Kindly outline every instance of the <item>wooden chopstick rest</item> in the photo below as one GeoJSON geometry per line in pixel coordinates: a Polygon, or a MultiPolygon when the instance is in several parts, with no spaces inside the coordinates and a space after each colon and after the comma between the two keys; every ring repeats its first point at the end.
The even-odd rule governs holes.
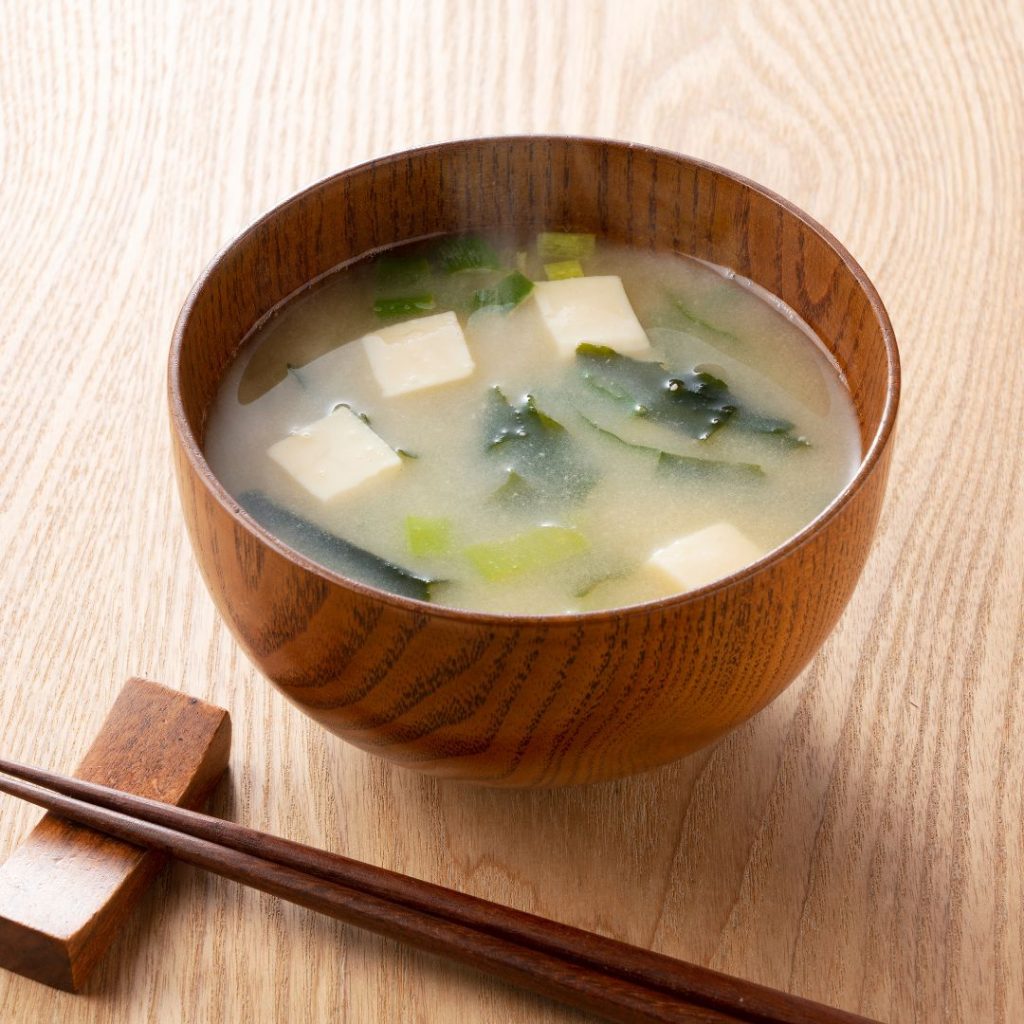
{"type": "MultiPolygon", "coordinates": [[[[117,935],[119,928],[163,866],[165,858],[47,815],[0,869],[0,966],[51,986],[73,992],[81,990],[95,965],[117,935]]],[[[227,767],[231,735],[230,719],[227,711],[150,681],[134,678],[125,684],[94,742],[75,774],[78,778],[193,809],[201,806],[227,767]]]]}

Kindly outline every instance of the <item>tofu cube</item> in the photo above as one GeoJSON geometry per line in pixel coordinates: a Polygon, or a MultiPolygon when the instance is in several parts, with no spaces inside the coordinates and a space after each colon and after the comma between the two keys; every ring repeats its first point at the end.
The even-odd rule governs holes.
{"type": "Polygon", "coordinates": [[[384,396],[391,397],[466,378],[472,374],[475,366],[455,312],[446,312],[379,329],[364,336],[362,342],[372,370],[384,396]]]}
{"type": "Polygon", "coordinates": [[[648,338],[636,316],[618,276],[598,276],[536,282],[533,294],[544,325],[561,358],[572,358],[578,345],[584,343],[606,346],[624,354],[646,353],[650,347],[648,338]]]}
{"type": "Polygon", "coordinates": [[[267,454],[313,496],[326,503],[376,477],[398,471],[402,458],[347,406],[339,406],[333,413],[293,433],[270,447],[267,454]]]}
{"type": "Polygon", "coordinates": [[[653,553],[648,559],[647,566],[679,590],[696,589],[728,575],[759,559],[766,552],[730,523],[720,522],[678,539],[653,553]]]}

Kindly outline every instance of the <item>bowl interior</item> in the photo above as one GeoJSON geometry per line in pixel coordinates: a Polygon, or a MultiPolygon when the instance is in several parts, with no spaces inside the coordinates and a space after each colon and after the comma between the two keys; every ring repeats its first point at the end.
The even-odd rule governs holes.
{"type": "Polygon", "coordinates": [[[337,266],[372,250],[428,235],[492,228],[586,230],[635,247],[684,253],[730,267],[784,300],[816,331],[843,371],[853,397],[866,464],[892,424],[898,386],[898,364],[889,321],[873,286],[842,246],[804,214],[767,190],[721,169],[663,151],[606,141],[563,137],[511,137],[450,143],[384,158],[329,178],[285,202],[251,227],[213,262],[192,292],[179,321],[171,358],[172,407],[192,460],[209,476],[201,454],[207,415],[223,375],[249,330],[283,300],[337,266]]]}

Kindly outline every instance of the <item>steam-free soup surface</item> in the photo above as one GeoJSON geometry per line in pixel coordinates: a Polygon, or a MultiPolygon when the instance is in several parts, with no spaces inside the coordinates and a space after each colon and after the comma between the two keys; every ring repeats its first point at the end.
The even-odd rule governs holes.
{"type": "Polygon", "coordinates": [[[579,236],[434,240],[342,268],[286,303],[250,336],[223,382],[207,430],[206,455],[216,475],[242,506],[289,545],[337,572],[407,596],[461,608],[500,613],[553,614],[612,608],[665,597],[727,575],[783,543],[825,508],[852,477],[861,455],[851,400],[839,374],[807,327],[779,302],[725,270],[677,255],[643,253],[579,236]]]}

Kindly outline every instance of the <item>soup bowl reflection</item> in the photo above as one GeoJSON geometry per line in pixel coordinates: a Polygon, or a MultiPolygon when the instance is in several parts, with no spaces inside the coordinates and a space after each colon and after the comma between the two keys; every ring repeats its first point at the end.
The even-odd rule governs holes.
{"type": "Polygon", "coordinates": [[[222,616],[251,660],[290,701],[326,728],[365,750],[431,774],[505,786],[552,786],[613,778],[670,762],[715,740],[759,711],[787,686],[818,649],[847,604],[867,557],[883,498],[899,394],[899,363],[893,330],[876,291],[854,260],[832,236],[785,200],[730,172],[672,153],[617,142],[561,137],[511,137],[455,142],[386,157],[333,176],[282,204],[243,233],[208,267],[188,298],[176,326],[169,362],[169,394],[175,468],[186,524],[202,574],[222,616]],[[284,300],[334,267],[378,248],[432,234],[490,230],[581,230],[641,249],[682,252],[732,268],[781,298],[816,331],[846,377],[857,415],[864,455],[852,480],[822,514],[787,542],[750,566],[714,584],[667,599],[609,611],[557,616],[494,615],[444,608],[390,594],[324,569],[276,539],[239,507],[214,476],[203,456],[204,428],[222,378],[250,329],[284,300]]]}

